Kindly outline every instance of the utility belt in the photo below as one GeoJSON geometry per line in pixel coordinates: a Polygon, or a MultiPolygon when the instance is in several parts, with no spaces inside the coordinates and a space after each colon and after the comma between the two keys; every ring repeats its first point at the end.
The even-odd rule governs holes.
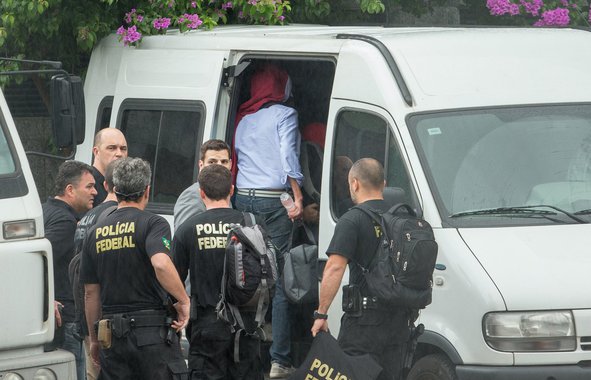
{"type": "Polygon", "coordinates": [[[387,311],[390,309],[385,305],[380,303],[377,297],[367,296],[362,296],[359,285],[352,284],[343,286],[342,291],[343,295],[342,304],[342,308],[344,312],[348,313],[352,316],[361,316],[363,312],[368,310],[387,311]]]}
{"type": "MultiPolygon", "coordinates": [[[[167,315],[166,311],[162,310],[145,310],[143,311],[136,311],[128,313],[112,314],[103,315],[103,318],[95,323],[95,329],[100,346],[104,349],[110,348],[112,344],[112,336],[118,338],[122,338],[128,335],[130,331],[136,328],[153,327],[169,327],[169,331],[174,318],[167,315]]],[[[167,336],[167,343],[169,343],[170,337],[167,336]]]]}
{"type": "Polygon", "coordinates": [[[288,190],[276,189],[258,189],[247,188],[243,189],[237,189],[236,193],[239,195],[254,197],[271,198],[279,198],[283,192],[285,192],[288,190]]]}

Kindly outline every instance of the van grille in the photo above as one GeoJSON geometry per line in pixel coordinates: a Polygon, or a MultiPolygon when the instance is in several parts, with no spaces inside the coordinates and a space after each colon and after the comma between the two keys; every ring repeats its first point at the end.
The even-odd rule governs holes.
{"type": "Polygon", "coordinates": [[[587,336],[589,337],[581,337],[581,349],[585,351],[591,351],[591,336],[587,336]]]}

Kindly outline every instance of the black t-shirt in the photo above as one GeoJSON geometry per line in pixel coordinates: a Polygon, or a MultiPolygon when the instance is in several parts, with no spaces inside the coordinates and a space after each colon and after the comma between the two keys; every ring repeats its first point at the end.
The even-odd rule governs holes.
{"type": "MultiPolygon", "coordinates": [[[[327,250],[327,255],[338,254],[349,259],[350,279],[350,283],[362,286],[364,284],[362,272],[357,263],[365,268],[368,268],[380,242],[379,236],[381,235],[380,226],[361,210],[353,208],[344,214],[338,221],[331,241],[327,250]]],[[[384,212],[389,209],[388,205],[382,200],[371,200],[363,203],[363,207],[384,212]]],[[[361,287],[362,293],[364,293],[363,287],[361,287]]]]}
{"type": "Polygon", "coordinates": [[[70,262],[74,255],[74,238],[77,222],[77,215],[73,208],[61,200],[50,197],[42,206],[44,223],[45,236],[50,242],[52,246],[53,256],[53,270],[55,290],[55,299],[64,305],[62,316],[64,322],[74,322],[76,318],[74,301],[71,283],[69,279],[68,268],[70,262]]]}
{"type": "Polygon", "coordinates": [[[117,201],[108,201],[100,204],[87,212],[80,220],[77,226],[74,239],[76,253],[81,252],[85,238],[87,235],[89,229],[92,228],[101,214],[110,207],[117,206],[117,201]]]}
{"type": "Polygon", "coordinates": [[[101,300],[103,313],[108,314],[150,309],[163,309],[166,299],[166,293],[157,280],[150,258],[157,253],[169,254],[170,244],[170,228],[165,219],[160,216],[132,207],[124,207],[116,210],[90,230],[84,245],[81,267],[80,281],[85,284],[100,284],[101,300]]]}
{"type": "Polygon", "coordinates": [[[173,260],[182,280],[186,279],[188,270],[190,269],[191,292],[193,297],[197,297],[200,306],[215,306],[219,300],[224,263],[226,240],[231,224],[241,224],[245,221],[242,212],[229,208],[215,208],[191,217],[180,226],[174,236],[172,252],[173,260]]]}
{"type": "Polygon", "coordinates": [[[92,174],[94,178],[95,182],[95,187],[97,194],[94,199],[93,204],[93,208],[103,203],[106,198],[108,194],[104,187],[104,183],[105,179],[103,175],[92,165],[92,174]]]}

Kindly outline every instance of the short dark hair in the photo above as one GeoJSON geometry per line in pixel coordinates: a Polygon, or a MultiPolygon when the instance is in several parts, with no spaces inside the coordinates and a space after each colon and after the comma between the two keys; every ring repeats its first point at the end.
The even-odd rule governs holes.
{"type": "Polygon", "coordinates": [[[140,158],[120,158],[115,166],[113,173],[113,182],[115,190],[115,193],[119,202],[123,201],[138,202],[139,200],[144,194],[151,180],[151,171],[150,164],[146,161],[140,158]]]}
{"type": "Polygon", "coordinates": [[[113,178],[113,174],[116,166],[120,161],[121,160],[114,160],[108,164],[105,170],[105,174],[104,175],[105,181],[107,184],[107,191],[109,192],[113,192],[114,188],[113,178]]]}
{"type": "Polygon", "coordinates": [[[75,186],[79,183],[82,175],[86,172],[92,174],[92,170],[91,166],[81,162],[73,160],[68,160],[61,164],[58,170],[58,172],[55,178],[54,185],[55,195],[60,196],[64,195],[66,187],[71,184],[75,186]]]}
{"type": "Polygon", "coordinates": [[[359,180],[362,185],[373,190],[382,190],[384,186],[384,169],[380,162],[372,158],[362,158],[355,162],[350,169],[349,175],[359,180]]]}
{"type": "Polygon", "coordinates": [[[205,158],[206,153],[208,150],[212,150],[217,151],[226,150],[228,153],[228,157],[232,158],[231,157],[231,149],[228,145],[227,143],[222,140],[216,139],[211,139],[202,144],[201,148],[200,149],[200,159],[202,162],[205,158]]]}
{"type": "Polygon", "coordinates": [[[222,200],[227,198],[230,194],[232,186],[232,176],[230,170],[221,165],[215,164],[204,167],[200,172],[198,178],[200,189],[202,189],[207,197],[212,200],[222,200]]]}

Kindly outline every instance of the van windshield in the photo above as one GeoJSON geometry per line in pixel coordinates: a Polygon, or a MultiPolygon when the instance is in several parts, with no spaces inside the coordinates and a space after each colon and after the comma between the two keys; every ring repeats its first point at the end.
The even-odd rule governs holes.
{"type": "Polygon", "coordinates": [[[454,227],[545,224],[558,223],[578,223],[591,221],[591,142],[591,104],[577,105],[561,105],[465,110],[412,115],[408,121],[414,142],[434,193],[444,225],[454,227]]]}
{"type": "Polygon", "coordinates": [[[5,135],[4,128],[0,127],[0,176],[8,174],[14,173],[16,169],[15,162],[13,158],[12,153],[9,146],[7,133],[5,135]]]}

